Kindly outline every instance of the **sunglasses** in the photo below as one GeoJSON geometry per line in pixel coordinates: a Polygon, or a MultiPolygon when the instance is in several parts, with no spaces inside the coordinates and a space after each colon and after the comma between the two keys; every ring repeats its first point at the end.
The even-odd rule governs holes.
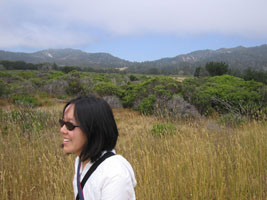
{"type": "Polygon", "coordinates": [[[74,124],[70,122],[66,122],[62,119],[59,119],[59,123],[62,128],[64,125],[65,125],[68,130],[71,131],[75,129],[75,128],[80,126],[75,125],[74,124]]]}

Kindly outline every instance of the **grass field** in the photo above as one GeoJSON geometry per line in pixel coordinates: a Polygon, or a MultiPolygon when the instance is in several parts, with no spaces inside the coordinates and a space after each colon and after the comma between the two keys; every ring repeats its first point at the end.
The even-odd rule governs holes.
{"type": "MultiPolygon", "coordinates": [[[[118,154],[122,154],[133,166],[138,184],[136,188],[136,195],[138,200],[210,199],[218,200],[233,199],[244,199],[267,200],[267,123],[251,122],[237,129],[224,128],[210,125],[215,122],[210,119],[202,119],[198,121],[185,121],[167,122],[173,126],[161,134],[160,124],[166,125],[166,121],[150,116],[143,116],[134,111],[125,109],[118,109],[114,112],[120,134],[116,150],[118,154]]],[[[74,170],[74,155],[65,155],[60,147],[62,141],[57,123],[63,105],[59,104],[57,106],[30,110],[21,110],[17,108],[0,109],[0,196],[2,200],[35,199],[73,199],[72,181],[74,170]]]]}

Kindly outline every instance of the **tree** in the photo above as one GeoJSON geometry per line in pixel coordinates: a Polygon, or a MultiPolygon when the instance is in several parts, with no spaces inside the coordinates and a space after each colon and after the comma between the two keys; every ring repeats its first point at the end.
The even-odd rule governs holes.
{"type": "Polygon", "coordinates": [[[227,64],[223,62],[210,62],[205,65],[205,69],[209,72],[210,76],[219,76],[227,73],[228,71],[228,64],[227,64]]]}
{"type": "Polygon", "coordinates": [[[130,81],[135,81],[139,80],[136,76],[131,74],[129,77],[130,79],[130,81]]]}
{"type": "Polygon", "coordinates": [[[202,77],[209,76],[209,74],[206,69],[200,66],[196,68],[194,73],[194,77],[202,77]]]}
{"type": "Polygon", "coordinates": [[[159,74],[159,70],[156,68],[152,68],[148,69],[148,74],[159,74]]]}
{"type": "Polygon", "coordinates": [[[250,69],[252,68],[247,68],[244,72],[243,78],[245,79],[243,80],[252,80],[260,82],[267,84],[267,72],[261,71],[257,71],[250,69]]]}
{"type": "Polygon", "coordinates": [[[60,68],[61,71],[65,73],[68,73],[74,70],[80,71],[82,70],[78,67],[72,66],[64,66],[60,68]]]}
{"type": "Polygon", "coordinates": [[[52,65],[52,69],[54,70],[58,70],[58,65],[54,62],[52,65]]]}

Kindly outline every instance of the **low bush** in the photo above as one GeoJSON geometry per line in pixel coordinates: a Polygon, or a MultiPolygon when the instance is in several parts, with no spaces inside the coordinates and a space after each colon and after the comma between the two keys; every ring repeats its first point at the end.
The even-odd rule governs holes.
{"type": "Polygon", "coordinates": [[[31,78],[36,77],[36,72],[35,71],[27,70],[21,70],[23,71],[18,71],[17,70],[16,75],[22,78],[27,80],[31,78]]]}
{"type": "Polygon", "coordinates": [[[8,84],[1,80],[0,81],[0,97],[2,97],[8,95],[10,92],[10,88],[9,90],[8,84]]]}
{"type": "Polygon", "coordinates": [[[12,74],[10,72],[6,71],[0,71],[0,75],[1,79],[3,77],[12,77],[12,74]]]}
{"type": "Polygon", "coordinates": [[[79,94],[83,94],[83,88],[81,84],[80,85],[80,80],[78,79],[71,79],[73,80],[69,80],[68,83],[68,87],[66,89],[66,93],[71,96],[75,95],[73,96],[75,96],[79,94]]]}
{"type": "Polygon", "coordinates": [[[151,134],[156,137],[160,137],[168,135],[173,135],[175,131],[175,127],[171,122],[167,122],[165,123],[155,123],[153,124],[153,128],[151,130],[151,134]]]}
{"type": "Polygon", "coordinates": [[[259,111],[264,109],[267,105],[267,87],[263,84],[258,82],[252,81],[246,81],[240,78],[235,77],[228,75],[224,75],[222,76],[217,76],[205,78],[186,79],[182,84],[182,95],[186,101],[196,106],[200,113],[206,115],[210,115],[213,111],[217,112],[221,114],[225,114],[233,111],[237,114],[244,115],[248,117],[254,116],[259,111]]]}
{"type": "Polygon", "coordinates": [[[20,95],[14,95],[12,98],[12,102],[17,105],[24,107],[34,107],[38,106],[38,100],[35,96],[26,94],[22,94],[20,95]]]}
{"type": "Polygon", "coordinates": [[[56,72],[51,72],[48,78],[51,80],[57,80],[64,77],[65,74],[63,72],[59,71],[54,71],[56,72]]]}
{"type": "Polygon", "coordinates": [[[31,82],[37,87],[39,88],[40,87],[44,85],[45,83],[45,81],[43,79],[39,78],[31,78],[30,81],[31,82]]]}
{"type": "Polygon", "coordinates": [[[103,96],[110,96],[114,95],[120,97],[122,96],[122,91],[119,87],[114,84],[110,82],[100,82],[96,84],[95,85],[93,89],[98,95],[103,96]]]}
{"type": "Polygon", "coordinates": [[[139,112],[145,115],[151,115],[153,113],[155,101],[156,101],[156,97],[153,95],[149,95],[148,97],[144,98],[138,106],[137,109],[139,112]]]}
{"type": "Polygon", "coordinates": [[[102,74],[97,74],[93,77],[93,81],[94,83],[103,82],[108,82],[111,80],[106,76],[108,75],[102,74]]]}
{"type": "Polygon", "coordinates": [[[172,96],[170,91],[167,90],[167,86],[165,86],[161,84],[156,86],[155,85],[154,90],[157,95],[157,96],[161,96],[170,98],[172,96]]]}
{"type": "Polygon", "coordinates": [[[122,98],[123,105],[126,107],[132,107],[137,110],[138,105],[146,98],[151,95],[155,95],[155,99],[161,98],[159,99],[170,99],[174,94],[178,93],[180,89],[179,82],[176,81],[171,78],[164,76],[166,77],[160,76],[162,77],[153,77],[134,84],[133,83],[122,86],[122,88],[124,91],[124,95],[122,98]]]}
{"type": "Polygon", "coordinates": [[[130,81],[135,81],[140,80],[134,75],[130,75],[129,77],[130,81]]]}
{"type": "Polygon", "coordinates": [[[52,125],[55,125],[56,121],[55,122],[55,117],[49,112],[28,108],[19,108],[21,109],[17,109],[5,111],[0,112],[0,121],[5,123],[0,123],[3,124],[11,124],[16,125],[20,127],[20,132],[23,133],[38,133],[43,130],[52,125]]]}

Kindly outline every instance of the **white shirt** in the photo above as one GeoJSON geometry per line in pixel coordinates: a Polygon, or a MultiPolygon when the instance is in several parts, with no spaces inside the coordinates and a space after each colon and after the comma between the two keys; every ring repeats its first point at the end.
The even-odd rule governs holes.
{"type": "MultiPolygon", "coordinates": [[[[136,180],[135,177],[134,172],[130,164],[126,159],[119,155],[115,155],[108,158],[102,162],[92,174],[89,178],[85,184],[83,189],[84,199],[87,200],[136,200],[134,188],[136,184],[136,180]]],[[[79,159],[78,156],[75,161],[75,173],[73,181],[74,193],[76,198],[78,193],[77,184],[77,171],[79,159]]],[[[80,179],[81,181],[93,163],[88,162],[80,172],[80,179]]]]}

